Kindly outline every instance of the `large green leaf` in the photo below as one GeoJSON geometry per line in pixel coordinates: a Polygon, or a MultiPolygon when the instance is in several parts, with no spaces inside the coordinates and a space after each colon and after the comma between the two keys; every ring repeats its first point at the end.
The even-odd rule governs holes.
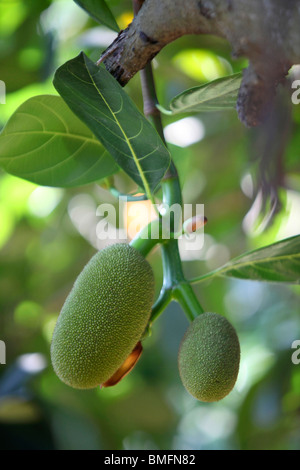
{"type": "Polygon", "coordinates": [[[194,112],[214,111],[235,108],[242,77],[241,72],[236,74],[221,78],[204,85],[191,88],[178,95],[171,101],[170,105],[171,113],[174,114],[194,112]]]}
{"type": "Polygon", "coordinates": [[[30,99],[20,106],[10,119],[0,136],[0,166],[9,173],[32,182],[42,185],[60,187],[70,187],[82,185],[99,180],[115,173],[118,169],[114,160],[91,132],[72,112],[62,99],[58,96],[42,95],[30,99]]]}
{"type": "Polygon", "coordinates": [[[119,28],[117,23],[111,11],[104,0],[74,0],[76,4],[77,4],[82,8],[95,20],[118,32],[119,32],[119,28]]]}
{"type": "Polygon", "coordinates": [[[82,52],[80,55],[60,67],[55,74],[54,85],[69,106],[95,134],[127,174],[137,183],[144,188],[147,194],[155,189],[164,175],[170,164],[170,155],[158,134],[146,118],[141,114],[127,94],[113,77],[102,67],[97,66],[82,52]]]}
{"type": "Polygon", "coordinates": [[[225,276],[249,280],[276,282],[283,282],[295,284],[300,284],[300,235],[289,238],[274,244],[242,255],[234,259],[221,268],[200,278],[194,280],[193,282],[199,282],[208,278],[216,276],[225,276]]]}

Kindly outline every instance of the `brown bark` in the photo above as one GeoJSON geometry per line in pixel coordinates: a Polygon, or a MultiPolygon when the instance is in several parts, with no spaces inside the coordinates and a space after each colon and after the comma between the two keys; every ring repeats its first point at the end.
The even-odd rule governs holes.
{"type": "Polygon", "coordinates": [[[106,67],[123,86],[156,55],[165,45],[186,34],[213,34],[227,39],[231,44],[234,57],[244,56],[250,60],[250,66],[245,72],[239,95],[237,107],[240,119],[248,126],[255,126],[260,124],[269,111],[278,84],[282,81],[293,64],[300,62],[300,0],[145,0],[143,6],[130,26],[119,34],[118,38],[109,47],[100,60],[104,62],[106,67]]]}

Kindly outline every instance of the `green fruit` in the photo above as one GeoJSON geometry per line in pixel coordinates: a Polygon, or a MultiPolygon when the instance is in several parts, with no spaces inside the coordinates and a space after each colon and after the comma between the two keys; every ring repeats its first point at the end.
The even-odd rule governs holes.
{"type": "Polygon", "coordinates": [[[54,331],[51,347],[51,358],[54,369],[59,378],[66,384],[79,389],[90,389],[102,384],[111,378],[131,353],[140,339],[148,323],[154,298],[154,279],[153,272],[149,264],[137,250],[127,244],[115,244],[104,249],[96,254],[86,266],[77,279],[62,309],[54,331]]]}
{"type": "Polygon", "coordinates": [[[179,364],[179,370],[182,382],[189,393],[199,400],[205,402],[211,402],[218,401],[225,397],[233,389],[238,375],[240,358],[240,347],[238,338],[235,330],[231,324],[222,316],[214,313],[204,313],[195,319],[190,325],[184,336],[180,347],[178,360],[179,364]]]}

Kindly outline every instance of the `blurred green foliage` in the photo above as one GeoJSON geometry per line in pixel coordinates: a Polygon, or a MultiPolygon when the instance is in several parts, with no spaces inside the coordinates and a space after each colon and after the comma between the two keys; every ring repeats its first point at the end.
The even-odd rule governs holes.
{"type": "MultiPolygon", "coordinates": [[[[145,342],[143,355],[134,371],[114,388],[87,392],[75,391],[61,383],[55,375],[49,362],[49,347],[53,328],[60,309],[77,275],[99,246],[96,235],[96,207],[101,203],[114,201],[108,193],[95,184],[68,190],[39,187],[1,172],[0,177],[0,339],[6,342],[7,365],[0,365],[0,448],[8,449],[300,449],[300,367],[291,362],[291,343],[300,337],[299,288],[221,279],[199,286],[197,293],[206,309],[225,315],[235,325],[241,341],[242,357],[241,370],[236,388],[224,401],[214,404],[202,404],[190,397],[181,385],[177,365],[178,347],[188,323],[178,305],[172,303],[154,327],[152,336],[145,342]]],[[[208,218],[204,247],[194,258],[182,249],[186,274],[190,278],[199,276],[247,250],[265,245],[300,232],[299,151],[300,106],[294,106],[289,140],[285,153],[285,189],[280,190],[282,209],[264,231],[252,222],[251,214],[260,215],[254,207],[257,159],[260,155],[255,145],[257,134],[244,128],[233,111],[192,116],[202,129],[202,136],[190,146],[170,144],[180,175],[185,203],[205,203],[205,213],[208,218]]],[[[6,105],[0,105],[0,128],[17,107],[30,97],[39,94],[56,93],[51,82],[55,69],[83,49],[95,61],[114,38],[114,33],[96,24],[72,0],[0,0],[0,77],[7,85],[6,105]]],[[[160,102],[166,106],[173,97],[185,89],[226,74],[240,71],[246,64],[244,60],[232,61],[228,44],[216,38],[188,36],[170,44],[155,58],[155,72],[160,102]]],[[[109,3],[122,29],[131,17],[131,2],[114,0],[109,3]]],[[[135,77],[126,88],[141,110],[142,104],[139,78],[135,77]]],[[[159,252],[155,251],[149,259],[156,273],[158,293],[162,276],[159,252]]],[[[121,172],[114,178],[121,191],[136,189],[121,172]]],[[[170,125],[179,118],[164,117],[164,125],[170,125]]],[[[278,135],[271,136],[275,144],[278,135]]]]}

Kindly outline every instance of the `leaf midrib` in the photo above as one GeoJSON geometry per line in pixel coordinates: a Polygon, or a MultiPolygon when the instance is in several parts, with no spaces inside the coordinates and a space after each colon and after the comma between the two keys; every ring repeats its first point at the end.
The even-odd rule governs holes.
{"type": "MultiPolygon", "coordinates": [[[[215,99],[217,98],[212,97],[212,98],[200,101],[193,105],[194,104],[190,104],[187,106],[181,106],[180,108],[181,112],[186,109],[192,108],[196,108],[196,106],[202,106],[204,105],[211,108],[213,107],[216,108],[217,106],[209,106],[209,103],[215,99]]],[[[179,109],[174,106],[174,102],[172,102],[170,107],[174,109],[174,110],[178,110],[179,109]]],[[[220,95],[218,95],[218,98],[222,97],[223,98],[226,94],[228,95],[229,93],[224,94],[220,95]]],[[[177,98],[175,102],[178,100],[178,102],[180,98],[177,98]]],[[[218,106],[220,107],[221,108],[219,104],[218,106]]],[[[183,96],[185,95],[180,95],[183,96]]],[[[231,93],[233,93],[232,91],[231,93]]],[[[182,101],[181,102],[182,104],[182,101]]],[[[223,108],[224,110],[224,107],[223,108]]]]}
{"type": "MultiPolygon", "coordinates": [[[[213,275],[210,277],[221,276],[222,276],[231,271],[234,270],[238,271],[243,268],[257,265],[262,264],[284,260],[290,258],[299,258],[300,256],[300,252],[299,254],[291,255],[283,255],[276,257],[268,258],[264,258],[260,260],[258,260],[240,263],[234,263],[226,266],[226,265],[222,267],[211,273],[213,275]]],[[[299,277],[300,279],[300,275],[299,273],[299,277]]]]}
{"type": "Polygon", "coordinates": [[[140,165],[139,161],[131,144],[117,117],[101,92],[98,88],[94,79],[90,72],[90,71],[86,65],[86,67],[87,71],[90,78],[100,97],[103,101],[109,110],[112,115],[122,134],[131,153],[135,163],[144,186],[147,197],[153,202],[152,194],[147,180],[144,175],[143,171],[140,165]]]}
{"type": "MultiPolygon", "coordinates": [[[[300,257],[300,253],[293,254],[276,256],[271,258],[262,258],[261,260],[257,260],[252,262],[250,261],[241,263],[235,262],[235,263],[218,268],[215,270],[202,276],[190,280],[191,283],[199,282],[211,279],[218,276],[222,277],[232,270],[239,270],[239,268],[243,268],[249,266],[257,264],[262,264],[266,263],[279,261],[284,260],[288,258],[292,258],[292,259],[300,257]]],[[[250,281],[254,279],[249,278],[250,281]]],[[[300,273],[299,276],[300,278],[300,273]]]]}
{"type": "MultiPolygon", "coordinates": [[[[172,101],[170,107],[173,108],[173,103],[180,99],[181,97],[185,95],[187,96],[194,93],[196,89],[197,90],[201,90],[201,88],[206,88],[206,90],[203,90],[205,94],[205,91],[206,93],[208,87],[212,88],[214,84],[211,84],[207,85],[203,85],[200,87],[195,87],[189,90],[189,94],[184,92],[179,95],[172,101]]],[[[212,97],[212,98],[204,100],[200,102],[197,102],[197,105],[192,105],[181,107],[180,110],[187,109],[200,105],[206,104],[216,99],[216,97],[212,97]]],[[[226,95],[234,93],[234,90],[230,90],[232,91],[222,92],[223,93],[217,95],[217,98],[226,96],[226,95]]],[[[238,91],[238,90],[239,89],[235,90],[238,91]]]]}
{"type": "Polygon", "coordinates": [[[266,258],[259,259],[252,261],[246,261],[241,263],[235,262],[229,265],[225,265],[224,267],[219,269],[223,272],[227,271],[236,266],[243,267],[248,265],[267,263],[289,258],[296,258],[300,257],[300,253],[295,253],[297,254],[282,255],[269,258],[270,257],[266,258]]]}
{"type": "Polygon", "coordinates": [[[28,136],[38,134],[44,135],[59,136],[66,137],[79,140],[84,140],[91,143],[96,144],[101,147],[101,145],[96,138],[91,138],[76,134],[73,134],[65,132],[47,131],[42,130],[40,131],[28,131],[20,132],[4,133],[3,132],[2,137],[11,136],[26,135],[28,136]]]}

